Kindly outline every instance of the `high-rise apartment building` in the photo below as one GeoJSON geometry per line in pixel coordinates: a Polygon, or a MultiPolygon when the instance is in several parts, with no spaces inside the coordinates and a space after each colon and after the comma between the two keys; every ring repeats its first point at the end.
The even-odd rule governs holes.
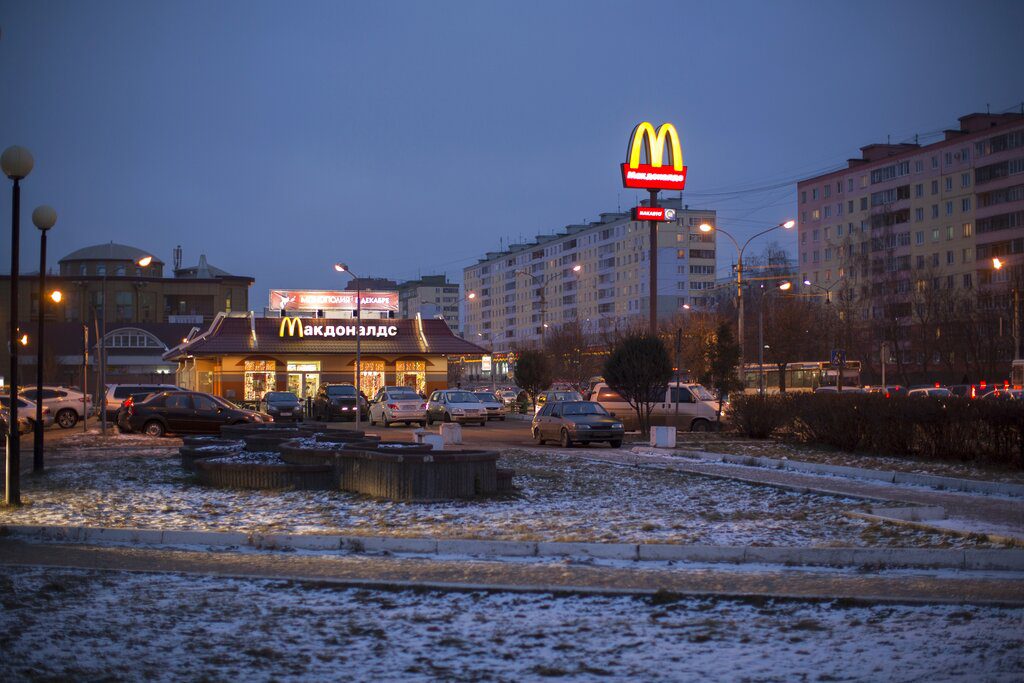
{"type": "MultiPolygon", "coordinates": [[[[861,148],[862,158],[850,159],[844,169],[800,181],[797,186],[798,222],[798,271],[804,279],[842,294],[854,316],[861,321],[888,321],[910,326],[923,317],[922,297],[949,297],[1005,288],[1007,278],[1020,279],[1024,255],[1024,114],[1005,114],[972,114],[959,118],[960,128],[945,131],[942,140],[931,144],[872,144],[861,148]],[[992,257],[999,257],[1007,265],[997,272],[993,267],[992,257]]],[[[928,365],[921,349],[907,354],[907,362],[928,365]]],[[[941,348],[927,353],[939,360],[941,348]]]]}
{"type": "MultiPolygon", "coordinates": [[[[545,326],[553,328],[572,322],[580,322],[585,333],[598,333],[648,316],[649,306],[649,229],[647,223],[632,221],[629,213],[601,213],[599,221],[567,226],[556,234],[540,235],[528,243],[514,244],[499,252],[490,252],[463,272],[466,297],[463,328],[465,339],[489,346],[498,353],[539,342],[545,326]]],[[[703,306],[715,280],[715,232],[702,233],[698,226],[705,222],[715,226],[716,211],[691,209],[678,199],[664,199],[658,204],[676,210],[675,220],[659,224],[657,247],[658,268],[657,305],[659,318],[672,316],[685,304],[703,306]]]]}
{"type": "Polygon", "coordinates": [[[459,323],[460,285],[448,282],[445,275],[428,275],[415,280],[403,282],[398,287],[401,318],[415,318],[417,314],[426,318],[443,318],[452,330],[459,331],[459,323]]]}

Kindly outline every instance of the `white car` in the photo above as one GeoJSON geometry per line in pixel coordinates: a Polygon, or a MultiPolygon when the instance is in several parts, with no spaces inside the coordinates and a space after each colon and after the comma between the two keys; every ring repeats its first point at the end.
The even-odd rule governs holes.
{"type": "MultiPolygon", "coordinates": [[[[44,407],[49,409],[55,421],[61,428],[68,429],[73,427],[92,413],[92,398],[75,389],[64,387],[50,387],[44,386],[42,390],[42,400],[44,407]]],[[[29,388],[20,392],[26,399],[35,402],[37,398],[37,389],[29,388]]]]}
{"type": "Polygon", "coordinates": [[[496,394],[489,391],[474,391],[473,393],[483,404],[489,419],[500,420],[504,421],[506,418],[507,408],[505,404],[496,394]]]}
{"type": "Polygon", "coordinates": [[[950,398],[952,394],[949,389],[942,387],[930,387],[928,388],[920,388],[912,389],[907,392],[907,397],[920,397],[943,398],[950,398]]]}
{"type": "Polygon", "coordinates": [[[107,422],[116,422],[116,415],[125,400],[132,396],[137,402],[149,394],[167,391],[185,391],[176,385],[166,384],[112,384],[107,386],[105,397],[107,416],[107,422]]]}
{"type": "Polygon", "coordinates": [[[574,402],[582,401],[583,399],[580,393],[573,390],[558,390],[552,389],[538,394],[536,398],[535,415],[546,403],[567,401],[574,402]]]}
{"type": "Polygon", "coordinates": [[[416,423],[425,426],[427,422],[427,405],[423,398],[411,387],[403,386],[385,386],[379,390],[370,404],[369,409],[369,421],[371,425],[380,424],[385,427],[389,427],[392,423],[401,422],[408,424],[416,423]]]}
{"type": "MultiPolygon", "coordinates": [[[[666,388],[664,395],[659,394],[653,404],[651,415],[673,421],[678,419],[682,426],[688,426],[691,431],[710,431],[716,420],[717,402],[712,394],[700,384],[670,382],[666,388]]],[[[594,388],[592,398],[610,412],[626,422],[635,416],[635,411],[624,398],[604,383],[598,383],[594,388]]]]}
{"type": "MultiPolygon", "coordinates": [[[[30,421],[33,430],[37,428],[36,421],[36,403],[22,398],[19,394],[18,401],[18,418],[30,421]]],[[[54,423],[54,419],[52,414],[49,409],[44,405],[42,409],[43,421],[42,427],[45,429],[54,423]]],[[[10,395],[4,395],[0,397],[0,406],[9,410],[10,406],[10,395]]]]}
{"type": "Polygon", "coordinates": [[[427,404],[427,424],[429,425],[435,422],[453,422],[464,423],[475,422],[484,427],[488,419],[485,407],[473,393],[463,390],[439,390],[432,393],[427,404]]]}

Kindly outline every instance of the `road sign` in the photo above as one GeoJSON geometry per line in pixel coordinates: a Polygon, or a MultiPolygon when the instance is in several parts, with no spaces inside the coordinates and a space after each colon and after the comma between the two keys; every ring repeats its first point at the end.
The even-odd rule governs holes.
{"type": "Polygon", "coordinates": [[[844,366],[846,362],[846,353],[844,349],[833,349],[831,352],[831,358],[830,362],[832,366],[844,366]]]}

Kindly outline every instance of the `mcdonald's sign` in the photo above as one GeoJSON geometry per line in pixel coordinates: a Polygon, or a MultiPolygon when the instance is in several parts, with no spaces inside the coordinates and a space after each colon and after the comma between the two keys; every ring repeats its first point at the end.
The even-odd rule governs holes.
{"type": "Polygon", "coordinates": [[[627,151],[627,161],[621,165],[623,184],[625,188],[650,189],[683,190],[685,186],[686,173],[679,135],[673,124],[665,123],[656,131],[651,123],[643,121],[634,128],[627,151]],[[647,164],[641,163],[641,152],[646,152],[647,164]],[[670,166],[664,166],[664,157],[667,151],[670,166]]]}
{"type": "Polygon", "coordinates": [[[297,317],[283,317],[280,324],[279,333],[279,337],[304,337],[303,321],[297,317]]]}

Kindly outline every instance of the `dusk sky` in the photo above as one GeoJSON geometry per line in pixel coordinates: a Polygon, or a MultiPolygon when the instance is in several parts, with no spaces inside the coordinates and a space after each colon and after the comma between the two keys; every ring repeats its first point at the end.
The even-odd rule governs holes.
{"type": "MultiPolygon", "coordinates": [[[[619,171],[631,129],[640,119],[677,124],[689,173],[685,201],[692,207],[718,209],[720,224],[741,238],[795,215],[795,181],[839,166],[870,142],[933,141],[970,111],[1020,111],[1024,97],[1024,2],[722,2],[710,3],[510,2],[278,2],[6,2],[0,8],[0,148],[19,143],[33,151],[37,167],[24,182],[22,270],[36,270],[38,237],[29,219],[33,206],[50,203],[60,214],[50,239],[51,263],[76,248],[110,240],[149,250],[170,265],[174,245],[182,244],[186,266],[203,254],[226,271],[256,277],[250,306],[263,308],[268,287],[327,288],[345,285],[330,264],[343,259],[360,275],[405,279],[441,271],[461,282],[463,269],[486,251],[634,204],[639,193],[622,189],[619,171]]],[[[4,180],[0,194],[3,209],[0,271],[9,270],[10,182],[4,180]]],[[[722,240],[718,268],[726,272],[733,252],[722,240]]],[[[795,234],[781,242],[793,250],[795,234]]]]}

